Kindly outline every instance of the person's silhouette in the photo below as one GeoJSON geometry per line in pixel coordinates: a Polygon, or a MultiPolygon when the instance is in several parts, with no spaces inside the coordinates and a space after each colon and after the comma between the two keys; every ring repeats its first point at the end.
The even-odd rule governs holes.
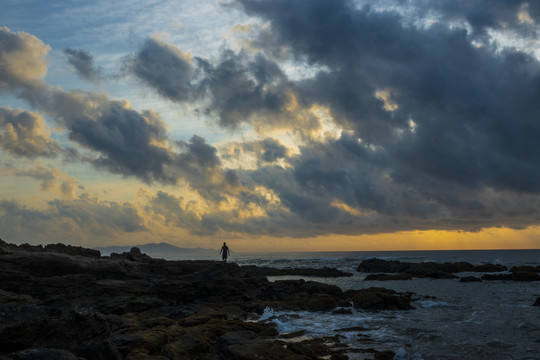
{"type": "Polygon", "coordinates": [[[224,242],[222,247],[220,251],[220,254],[222,254],[222,258],[224,262],[227,262],[227,258],[229,254],[230,256],[230,251],[228,247],[225,242],[224,242]]]}

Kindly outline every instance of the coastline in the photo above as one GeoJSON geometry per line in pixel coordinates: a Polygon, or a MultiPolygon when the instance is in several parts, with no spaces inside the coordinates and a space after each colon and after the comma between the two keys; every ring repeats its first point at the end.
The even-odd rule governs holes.
{"type": "Polygon", "coordinates": [[[522,359],[533,354],[540,325],[533,318],[540,304],[539,264],[520,257],[496,257],[505,264],[488,264],[494,257],[475,254],[473,264],[449,257],[452,262],[433,260],[429,255],[392,257],[377,260],[356,256],[334,259],[320,258],[320,254],[306,253],[303,258],[286,259],[271,256],[232,263],[207,260],[168,260],[151,258],[134,247],[128,252],[103,257],[98,251],[60,244],[42,246],[14,245],[0,241],[0,360],[29,359],[253,359],[255,355],[263,359],[410,359],[471,359],[488,356],[494,359],[522,359]],[[529,345],[515,349],[525,338],[529,345]]]}
{"type": "Polygon", "coordinates": [[[390,309],[410,309],[411,296],[380,288],[345,292],[336,286],[306,280],[285,280],[270,282],[264,274],[264,268],[252,269],[235,264],[215,261],[170,261],[152,258],[133,248],[130,252],[103,257],[95,250],[58,244],[45,246],[13,245],[1,241],[0,246],[0,360],[42,358],[75,359],[252,359],[257,357],[267,359],[316,359],[322,356],[335,360],[348,359],[348,353],[357,354],[360,358],[391,359],[394,353],[372,349],[351,348],[342,343],[339,334],[317,339],[302,339],[294,334],[279,334],[273,321],[257,321],[266,309],[323,312],[361,308],[369,310],[390,309]]]}

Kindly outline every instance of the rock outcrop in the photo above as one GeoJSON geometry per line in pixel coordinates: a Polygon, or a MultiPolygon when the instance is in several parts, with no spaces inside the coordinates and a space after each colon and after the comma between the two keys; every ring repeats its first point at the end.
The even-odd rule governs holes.
{"type": "MultiPolygon", "coordinates": [[[[395,273],[408,275],[412,278],[454,279],[457,278],[456,273],[467,272],[500,272],[509,270],[505,266],[496,264],[475,265],[465,262],[444,263],[428,262],[417,263],[403,262],[392,260],[386,260],[373,258],[362,261],[357,268],[357,272],[376,273],[395,273]]],[[[394,279],[381,276],[378,280],[385,280],[394,279]]],[[[369,279],[376,279],[375,276],[369,279]]],[[[406,276],[400,279],[407,279],[406,276]]]]}
{"type": "MultiPolygon", "coordinates": [[[[272,322],[244,321],[260,316],[266,308],[317,311],[352,311],[351,303],[358,309],[373,311],[389,309],[403,310],[411,309],[411,295],[380,288],[343,292],[339,287],[305,280],[269,281],[263,274],[269,271],[241,267],[235,264],[212,261],[170,261],[150,258],[135,247],[129,252],[98,258],[93,251],[61,245],[38,247],[28,245],[20,246],[0,242],[0,359],[101,359],[105,360],[134,359],[295,359],[299,360],[316,359],[324,356],[330,359],[346,358],[347,348],[335,337],[318,341],[301,341],[293,345],[280,335],[272,322]]],[[[333,273],[325,268],[324,273],[333,273]]]]}

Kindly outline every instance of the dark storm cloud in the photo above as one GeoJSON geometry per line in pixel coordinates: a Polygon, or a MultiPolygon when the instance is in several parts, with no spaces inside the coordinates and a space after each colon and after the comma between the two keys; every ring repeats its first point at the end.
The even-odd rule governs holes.
{"type": "Polygon", "coordinates": [[[205,199],[213,203],[218,203],[223,201],[227,201],[227,196],[236,196],[241,185],[236,174],[235,170],[223,168],[221,161],[217,154],[217,149],[213,146],[206,143],[205,139],[195,135],[187,142],[176,142],[182,151],[175,155],[171,170],[174,174],[188,183],[190,187],[205,199]]]}
{"type": "Polygon", "coordinates": [[[229,50],[223,51],[216,65],[202,58],[193,59],[174,45],[164,43],[155,39],[149,38],[143,44],[139,50],[127,63],[127,68],[140,79],[163,96],[169,99],[181,102],[208,99],[211,105],[204,107],[205,113],[217,116],[222,127],[235,128],[244,122],[249,122],[270,125],[284,121],[282,114],[289,98],[286,92],[289,84],[285,75],[277,64],[261,56],[251,57],[244,52],[236,53],[229,50]]]}
{"type": "MultiPolygon", "coordinates": [[[[287,230],[274,230],[280,233],[288,232],[293,237],[297,228],[304,228],[311,235],[337,233],[347,234],[389,232],[397,231],[438,229],[476,231],[484,227],[501,226],[520,228],[537,222],[540,215],[539,210],[540,200],[537,196],[505,191],[497,191],[492,188],[471,188],[467,186],[448,182],[415,172],[416,178],[398,182],[390,175],[394,172],[395,165],[388,153],[382,150],[374,150],[347,137],[304,149],[300,155],[289,159],[291,167],[266,166],[245,174],[257,183],[270,189],[280,198],[280,202],[290,213],[277,209],[268,212],[271,219],[287,230]]],[[[265,233],[270,229],[263,228],[265,233]]]]}
{"type": "Polygon", "coordinates": [[[204,168],[211,167],[215,167],[220,165],[220,160],[217,155],[217,149],[211,145],[207,144],[205,140],[199,136],[196,135],[191,138],[190,142],[178,142],[179,146],[188,150],[178,158],[178,162],[182,164],[189,164],[198,167],[204,168]]]}
{"type": "Polygon", "coordinates": [[[270,138],[266,138],[260,142],[261,148],[260,159],[264,162],[270,163],[275,161],[279,159],[285,159],[288,155],[288,149],[278,141],[274,139],[270,138]]]}
{"type": "Polygon", "coordinates": [[[197,96],[198,91],[198,85],[194,83],[197,70],[192,63],[190,55],[183,52],[177,47],[170,45],[153,38],[148,38],[144,42],[136,55],[127,62],[127,66],[129,70],[148,85],[153,88],[161,95],[169,99],[176,101],[186,101],[192,99],[197,96]]]}
{"type": "Polygon", "coordinates": [[[259,56],[251,60],[245,53],[236,54],[231,51],[224,51],[218,65],[214,66],[207,64],[205,69],[206,75],[204,85],[210,94],[211,104],[207,111],[218,113],[220,125],[233,128],[239,126],[242,122],[251,121],[255,123],[263,121],[270,125],[272,121],[277,122],[282,121],[281,115],[288,101],[287,92],[288,88],[286,76],[277,65],[271,61],[259,56]]]}
{"type": "Polygon", "coordinates": [[[106,112],[97,120],[83,117],[71,119],[70,125],[70,139],[93,150],[98,151],[101,155],[95,161],[96,166],[105,168],[112,172],[127,175],[134,175],[146,181],[156,180],[165,182],[174,180],[167,177],[164,171],[164,166],[171,160],[169,151],[165,148],[156,145],[152,142],[165,140],[165,134],[164,123],[154,113],[148,112],[140,113],[132,109],[126,108],[121,103],[112,102],[106,112]]]}
{"type": "Polygon", "coordinates": [[[45,84],[27,88],[20,95],[35,106],[48,114],[67,130],[70,140],[96,153],[97,157],[88,156],[83,159],[91,162],[96,166],[118,174],[137,177],[147,182],[157,181],[165,183],[175,183],[177,179],[168,175],[165,169],[172,159],[172,155],[167,148],[168,139],[165,124],[158,114],[150,110],[140,111],[134,110],[127,101],[111,100],[106,95],[80,91],[65,92],[45,84]]]}
{"type": "Polygon", "coordinates": [[[540,160],[540,144],[534,140],[540,135],[540,124],[536,120],[540,115],[540,67],[538,61],[529,55],[511,49],[498,54],[492,47],[474,47],[466,31],[442,23],[420,28],[405,25],[405,19],[396,13],[375,11],[368,7],[358,8],[348,1],[241,1],[248,14],[259,16],[270,23],[270,30],[280,44],[289,48],[297,60],[307,59],[311,64],[326,67],[315,76],[297,84],[303,97],[329,106],[337,122],[348,128],[352,127],[359,138],[372,145],[384,147],[394,165],[392,177],[413,182],[418,174],[446,182],[474,187],[489,186],[516,191],[540,192],[540,171],[536,165],[540,160]],[[376,91],[387,90],[397,107],[389,111],[376,91]]]}
{"type": "Polygon", "coordinates": [[[78,75],[87,80],[95,82],[99,81],[102,78],[101,69],[95,67],[93,58],[88,52],[81,50],[77,50],[69,48],[65,48],[63,51],[67,58],[69,64],[74,68],[78,75]]]}

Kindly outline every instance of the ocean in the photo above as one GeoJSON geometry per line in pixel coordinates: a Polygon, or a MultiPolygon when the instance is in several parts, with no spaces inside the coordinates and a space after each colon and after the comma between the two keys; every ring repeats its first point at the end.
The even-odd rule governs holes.
{"type": "MultiPolygon", "coordinates": [[[[540,295],[540,282],[485,281],[480,283],[463,283],[456,279],[419,279],[395,281],[364,281],[367,274],[356,272],[357,265],[364,259],[377,258],[410,262],[454,262],[463,261],[478,265],[488,263],[501,264],[510,267],[520,265],[540,266],[540,250],[480,250],[476,251],[402,251],[356,252],[248,253],[233,253],[229,261],[243,265],[254,265],[281,268],[292,267],[321,268],[326,266],[353,273],[353,277],[339,278],[311,278],[299,276],[269,277],[270,282],[280,279],[308,279],[338,286],[344,290],[374,287],[383,287],[402,292],[413,292],[419,296],[413,304],[417,309],[408,311],[388,311],[370,312],[355,310],[352,314],[341,314],[282,311],[268,308],[258,321],[273,321],[282,334],[306,329],[305,337],[343,336],[342,342],[360,348],[374,348],[378,350],[391,350],[396,353],[395,360],[462,359],[540,359],[540,307],[532,305],[540,295]],[[353,331],[339,331],[339,329],[358,327],[353,331]]],[[[358,354],[351,354],[349,359],[364,359],[358,354]]],[[[480,273],[462,273],[458,276],[474,275],[480,277],[480,273]]]]}

